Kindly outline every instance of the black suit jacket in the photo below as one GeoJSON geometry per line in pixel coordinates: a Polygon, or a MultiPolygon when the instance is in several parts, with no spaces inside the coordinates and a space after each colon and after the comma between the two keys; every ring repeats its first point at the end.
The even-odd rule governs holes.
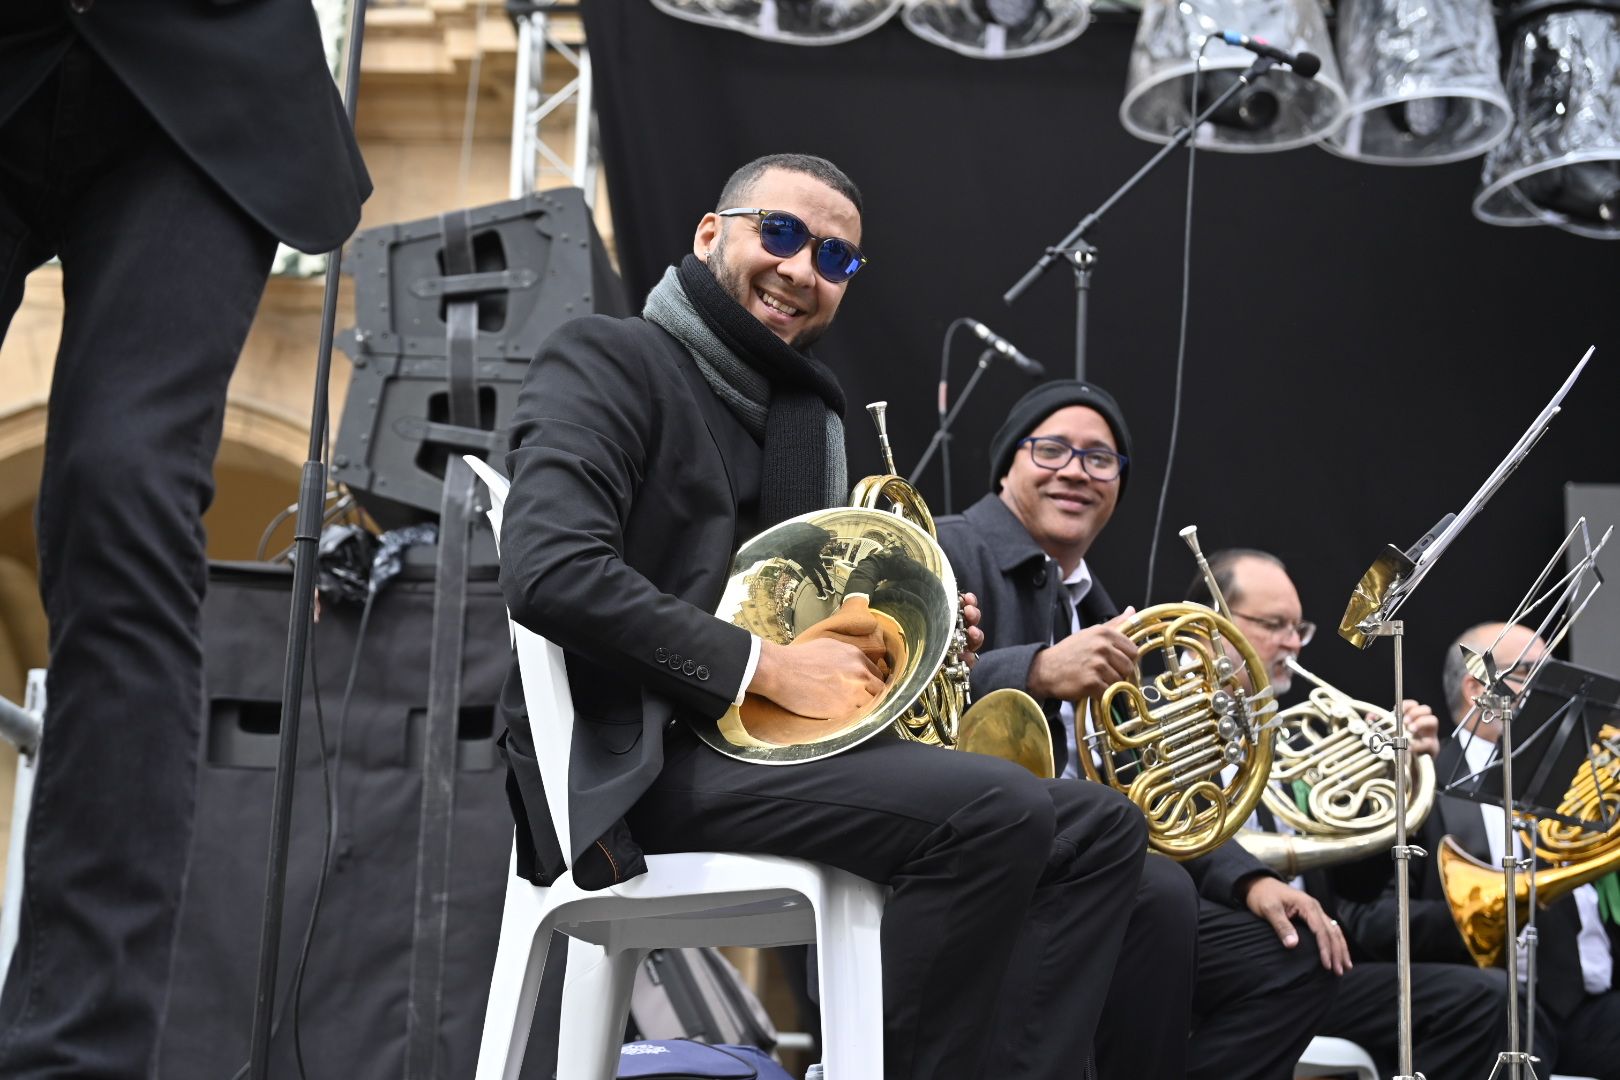
{"type": "Polygon", "coordinates": [[[305,0],[77,0],[78,12],[64,0],[6,0],[0,7],[0,124],[42,84],[77,38],[90,47],[121,79],[188,156],[273,236],[308,253],[333,250],[352,233],[371,185],[327,65],[314,8],[305,0]]]}
{"type": "MultiPolygon", "coordinates": [[[[1061,572],[997,495],[990,493],[969,507],[963,514],[944,517],[938,521],[939,539],[956,576],[958,588],[978,596],[987,648],[981,652],[970,676],[975,699],[1005,686],[1026,691],[1029,669],[1037,653],[1048,646],[1053,634],[1055,605],[1066,596],[1061,572]]],[[[1183,863],[1205,898],[1230,906],[1238,905],[1237,885],[1256,874],[1272,874],[1261,862],[1232,840],[1207,855],[1183,863]]],[[[1077,608],[1084,626],[1115,618],[1120,610],[1096,578],[1077,608]]],[[[1060,715],[1061,701],[1049,698],[1040,703],[1049,722],[1058,772],[1062,772],[1067,762],[1066,737],[1060,715]]]]}
{"type": "MultiPolygon", "coordinates": [[[[1438,854],[1443,836],[1452,835],[1463,849],[1483,862],[1490,862],[1490,848],[1478,802],[1439,794],[1433,810],[1412,842],[1426,850],[1428,857],[1413,860],[1409,883],[1412,960],[1419,961],[1473,963],[1445,900],[1438,868],[1438,854]]],[[[1538,912],[1538,997],[1556,1019],[1567,1015],[1585,996],[1578,950],[1579,915],[1574,899],[1566,896],[1538,912]]],[[[1357,951],[1377,960],[1394,960],[1396,951],[1397,905],[1393,875],[1383,894],[1368,903],[1342,902],[1339,915],[1357,951]]],[[[1437,782],[1443,787],[1451,778],[1467,775],[1460,738],[1447,739],[1436,760],[1437,782]]],[[[1616,928],[1609,926],[1610,952],[1617,957],[1616,971],[1620,973],[1620,952],[1616,951],[1616,928]]]]}
{"type": "MultiPolygon", "coordinates": [[[[569,322],[547,340],[520,390],[507,466],[511,484],[502,526],[501,583],[512,618],[564,648],[577,717],[571,754],[570,843],[577,881],[589,888],[631,876],[645,865],[621,820],[663,767],[663,729],[680,710],[718,718],[737,696],[751,650],[750,634],[712,615],[723,590],[737,531],[737,507],[749,479],[758,488],[758,451],[704,382],[686,349],[662,329],[643,320],[593,316],[569,322]]],[[[550,882],[560,871],[515,667],[503,699],[508,722],[507,755],[537,864],[526,876],[550,882]]]]}

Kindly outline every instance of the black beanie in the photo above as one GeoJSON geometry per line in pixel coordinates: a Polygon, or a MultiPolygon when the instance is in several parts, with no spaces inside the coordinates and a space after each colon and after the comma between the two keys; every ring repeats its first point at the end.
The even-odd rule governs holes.
{"type": "MultiPolygon", "coordinates": [[[[991,493],[999,492],[1001,479],[1011,467],[1018,443],[1054,412],[1069,406],[1083,406],[1093,409],[1104,418],[1112,433],[1119,453],[1129,459],[1131,455],[1130,435],[1117,402],[1107,392],[1093,384],[1072,380],[1058,380],[1041,384],[1030,391],[1015,404],[990,442],[991,470],[989,484],[991,493]]],[[[1128,459],[1119,478],[1121,495],[1129,475],[1128,459]]]]}

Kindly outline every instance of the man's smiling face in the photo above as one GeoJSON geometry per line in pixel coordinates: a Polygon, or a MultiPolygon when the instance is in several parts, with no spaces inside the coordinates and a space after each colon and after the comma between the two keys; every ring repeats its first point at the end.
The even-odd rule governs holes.
{"type": "MultiPolygon", "coordinates": [[[[781,258],[766,252],[759,239],[757,217],[720,217],[711,212],[700,221],[694,240],[694,253],[706,262],[717,281],[734,299],[784,342],[803,350],[821,336],[833,319],[848,284],[828,282],[815,271],[813,244],[807,244],[791,257],[781,258]]],[[[790,213],[801,219],[816,237],[841,237],[857,246],[860,242],[860,215],[850,200],[821,181],[806,174],[775,168],[765,171],[737,204],[790,213]]]]}
{"type": "MultiPolygon", "coordinates": [[[[1017,448],[1010,467],[1001,482],[1001,497],[1038,545],[1066,568],[1078,563],[1113,513],[1119,493],[1119,478],[1101,482],[1086,474],[1077,456],[1057,471],[1036,466],[1027,446],[1017,448]]],[[[1102,414],[1086,406],[1077,405],[1060,408],[1031,430],[1030,437],[1058,437],[1074,449],[1101,448],[1117,452],[1112,432],[1102,414]]]]}

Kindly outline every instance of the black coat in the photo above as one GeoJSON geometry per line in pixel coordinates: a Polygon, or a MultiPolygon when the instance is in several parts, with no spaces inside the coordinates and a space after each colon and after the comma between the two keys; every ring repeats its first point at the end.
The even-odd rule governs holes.
{"type": "MultiPolygon", "coordinates": [[[[959,589],[977,594],[986,642],[971,675],[973,696],[977,699],[1000,687],[1027,690],[1028,672],[1036,654],[1052,641],[1056,605],[1067,596],[1059,567],[1038,545],[999,496],[990,493],[961,513],[938,521],[939,540],[955,574],[959,589]]],[[[1205,898],[1230,906],[1237,905],[1237,885],[1256,874],[1271,874],[1261,862],[1232,840],[1207,855],[1183,863],[1205,898]]],[[[1120,610],[1096,578],[1077,608],[1083,625],[1092,625],[1116,617],[1120,610]]],[[[1066,766],[1066,738],[1060,715],[1061,701],[1050,699],[1040,702],[1051,730],[1058,773],[1066,766]]]]}
{"type": "MultiPolygon", "coordinates": [[[[1411,862],[1409,897],[1412,960],[1473,964],[1446,903],[1438,868],[1438,856],[1442,837],[1452,835],[1463,849],[1483,861],[1490,862],[1490,849],[1478,803],[1442,794],[1412,842],[1425,850],[1428,856],[1411,862]]],[[[1578,948],[1579,916],[1573,897],[1564,897],[1538,913],[1538,996],[1555,1019],[1567,1016],[1584,996],[1578,948]]],[[[1384,893],[1370,902],[1340,904],[1340,916],[1357,950],[1375,959],[1394,960],[1396,952],[1397,905],[1393,875],[1384,893]]],[[[1442,787],[1455,773],[1458,778],[1469,772],[1465,763],[1458,768],[1462,743],[1456,738],[1445,741],[1436,762],[1436,774],[1442,787]]],[[[1608,926],[1611,954],[1617,957],[1615,970],[1620,973],[1620,958],[1615,927],[1608,926]]]]}
{"type": "MultiPolygon", "coordinates": [[[[631,876],[645,865],[621,820],[663,768],[663,730],[680,709],[717,719],[737,696],[751,651],[750,634],[712,615],[720,600],[739,528],[738,505],[757,501],[759,450],[706,384],[686,349],[664,330],[643,320],[593,316],[569,322],[547,340],[519,392],[507,469],[512,482],[502,524],[501,583],[512,618],[564,648],[576,718],[570,766],[570,845],[576,864],[587,851],[607,858],[575,869],[575,879],[588,887],[631,876]]],[[[506,752],[538,865],[525,865],[526,876],[548,882],[560,872],[515,667],[502,702],[509,728],[506,752]]]]}
{"type": "Polygon", "coordinates": [[[333,250],[353,231],[371,184],[328,68],[313,6],[305,0],[71,0],[6,0],[0,7],[0,123],[41,85],[76,39],[84,41],[119,77],[189,157],[277,239],[309,253],[333,250]]]}

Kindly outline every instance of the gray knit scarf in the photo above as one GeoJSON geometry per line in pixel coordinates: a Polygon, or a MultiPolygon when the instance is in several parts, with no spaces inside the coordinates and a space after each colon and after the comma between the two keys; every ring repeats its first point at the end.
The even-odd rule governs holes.
{"type": "MultiPolygon", "coordinates": [[[[642,315],[677,338],[692,356],[706,382],[763,448],[764,463],[761,503],[762,520],[766,525],[808,511],[846,504],[848,492],[841,396],[832,377],[818,361],[785,345],[727,296],[733,311],[712,312],[707,320],[695,305],[675,266],[671,266],[649,294],[642,315]],[[833,383],[833,401],[824,405],[824,441],[820,460],[806,461],[803,456],[812,448],[778,435],[783,429],[772,417],[773,400],[781,398],[802,402],[807,396],[801,389],[771,378],[766,371],[779,371],[784,363],[812,366],[816,375],[833,383]],[[714,324],[716,313],[752,342],[756,356],[743,354],[723,341],[714,324]],[[794,478],[815,478],[805,490],[794,491],[794,478]],[[797,464],[783,460],[792,455],[797,464]]],[[[717,284],[705,293],[710,306],[720,303],[717,284]]],[[[683,267],[688,276],[709,271],[691,257],[696,266],[683,267]]]]}

